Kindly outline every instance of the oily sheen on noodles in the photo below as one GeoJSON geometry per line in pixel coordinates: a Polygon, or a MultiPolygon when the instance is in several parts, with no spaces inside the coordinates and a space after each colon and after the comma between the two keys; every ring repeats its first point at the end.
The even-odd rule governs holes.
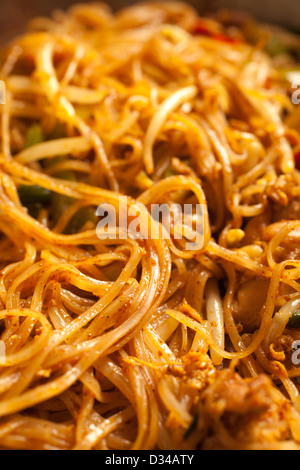
{"type": "Polygon", "coordinates": [[[290,74],[297,69],[298,37],[257,23],[242,14],[222,12],[210,18],[202,18],[189,6],[179,1],[136,5],[114,14],[103,4],[76,5],[67,12],[56,11],[51,18],[32,19],[27,31],[2,50],[0,76],[6,87],[6,103],[1,105],[0,210],[0,449],[71,450],[231,449],[236,450],[298,449],[300,444],[299,368],[295,356],[300,338],[299,238],[300,234],[299,109],[292,104],[290,74]],[[162,219],[153,216],[152,206],[171,208],[168,231],[162,219]],[[200,243],[190,245],[200,219],[200,243]],[[178,214],[189,206],[188,219],[178,219],[178,214]],[[116,215],[115,227],[103,208],[116,215]],[[283,42],[278,51],[274,49],[273,37],[283,42]],[[110,226],[107,231],[102,223],[106,217],[110,226]]]}

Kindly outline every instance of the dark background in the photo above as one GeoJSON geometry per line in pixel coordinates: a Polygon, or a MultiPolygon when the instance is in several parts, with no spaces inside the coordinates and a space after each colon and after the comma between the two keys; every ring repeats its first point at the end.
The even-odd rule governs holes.
{"type": "MultiPolygon", "coordinates": [[[[190,0],[189,3],[193,4],[202,13],[208,11],[213,11],[219,8],[233,8],[248,11],[260,20],[300,29],[300,0],[190,0]]],[[[76,0],[0,0],[0,43],[3,44],[8,40],[23,31],[28,21],[35,16],[45,15],[49,15],[53,9],[59,8],[66,9],[71,5],[79,2],[76,0]]],[[[130,4],[138,3],[137,1],[131,0],[107,0],[106,2],[115,10],[130,4]]]]}

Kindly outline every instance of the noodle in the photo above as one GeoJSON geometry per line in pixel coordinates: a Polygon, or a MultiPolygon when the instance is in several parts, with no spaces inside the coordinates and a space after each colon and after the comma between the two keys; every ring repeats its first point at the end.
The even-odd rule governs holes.
{"type": "Polygon", "coordinates": [[[195,10],[181,2],[139,4],[114,14],[103,4],[77,5],[64,14],[57,12],[52,19],[37,18],[31,22],[27,33],[16,39],[1,52],[0,77],[6,84],[6,102],[0,109],[0,448],[47,450],[168,450],[172,449],[289,450],[300,448],[300,418],[298,342],[300,338],[300,233],[299,115],[291,100],[290,74],[297,71],[298,37],[285,32],[277,33],[283,42],[277,54],[263,38],[276,36],[272,27],[262,26],[245,16],[221,12],[209,18],[199,18],[195,10]]]}

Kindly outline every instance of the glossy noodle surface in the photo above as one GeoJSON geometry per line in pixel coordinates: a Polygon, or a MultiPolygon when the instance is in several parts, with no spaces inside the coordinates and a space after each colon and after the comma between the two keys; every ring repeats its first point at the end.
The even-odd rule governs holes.
{"type": "Polygon", "coordinates": [[[300,331],[300,159],[300,108],[295,103],[295,80],[300,79],[300,40],[291,33],[255,23],[250,17],[232,12],[221,12],[210,18],[200,18],[192,8],[178,1],[136,5],[113,15],[107,6],[93,4],[77,5],[67,12],[56,11],[51,18],[34,18],[27,31],[2,50],[0,76],[6,86],[6,103],[1,106],[0,141],[0,449],[74,450],[231,449],[298,449],[300,445],[299,347],[300,331]],[[202,207],[201,245],[188,250],[189,233],[185,225],[171,218],[170,237],[163,236],[162,222],[154,218],[150,208],[156,204],[192,208],[193,223],[197,222],[196,204],[202,207]],[[152,234],[134,233],[119,223],[113,236],[102,236],[98,207],[104,204],[115,209],[117,216],[128,215],[128,226],[137,214],[139,223],[152,234]]]}

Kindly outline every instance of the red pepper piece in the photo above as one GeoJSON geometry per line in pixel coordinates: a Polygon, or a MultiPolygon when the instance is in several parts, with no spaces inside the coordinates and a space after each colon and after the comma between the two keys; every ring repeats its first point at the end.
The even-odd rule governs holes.
{"type": "Polygon", "coordinates": [[[295,157],[296,168],[300,171],[300,150],[299,150],[295,153],[294,157],[295,157]]]}
{"type": "Polygon", "coordinates": [[[210,36],[208,37],[212,36],[213,33],[212,32],[208,30],[209,29],[202,24],[200,23],[196,25],[194,32],[195,35],[210,36]]]}
{"type": "Polygon", "coordinates": [[[239,43],[242,42],[238,40],[222,34],[215,34],[211,37],[213,37],[213,39],[223,42],[233,44],[239,43]]]}
{"type": "Polygon", "coordinates": [[[194,30],[194,34],[197,35],[211,36],[217,33],[217,29],[212,27],[209,23],[200,19],[199,19],[196,24],[194,30]]]}
{"type": "Polygon", "coordinates": [[[224,43],[237,44],[242,42],[241,40],[230,37],[221,33],[216,32],[216,30],[213,30],[208,27],[203,21],[198,21],[196,25],[194,30],[194,34],[197,35],[208,37],[224,43]]]}

